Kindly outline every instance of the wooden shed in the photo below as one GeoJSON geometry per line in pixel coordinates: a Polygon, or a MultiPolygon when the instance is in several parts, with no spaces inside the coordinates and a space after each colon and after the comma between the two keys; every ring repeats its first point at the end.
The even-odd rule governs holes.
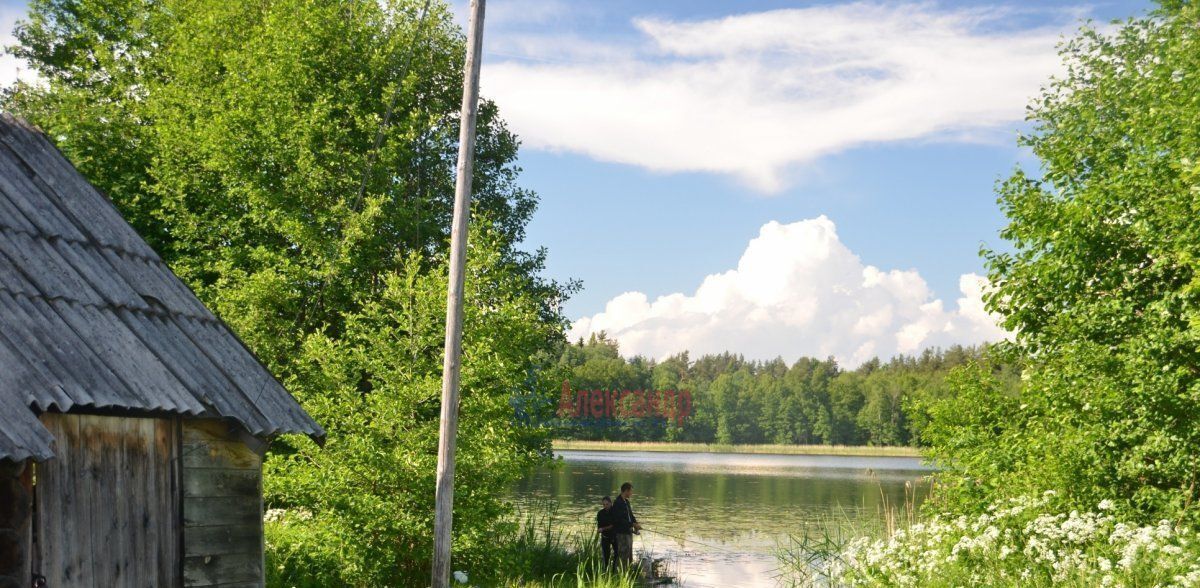
{"type": "Polygon", "coordinates": [[[278,433],[303,433],[320,440],[325,433],[223,323],[208,310],[122,218],[110,201],[91,186],[41,133],[19,120],[0,115],[0,588],[86,588],[208,586],[244,587],[264,585],[261,465],[267,440],[278,433]]]}

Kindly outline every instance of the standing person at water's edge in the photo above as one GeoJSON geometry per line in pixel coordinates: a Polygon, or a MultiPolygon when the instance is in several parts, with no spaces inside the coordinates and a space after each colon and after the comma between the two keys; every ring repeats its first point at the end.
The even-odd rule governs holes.
{"type": "Polygon", "coordinates": [[[612,516],[612,506],[613,502],[609,496],[605,496],[602,500],[602,507],[597,513],[596,518],[597,530],[600,535],[600,539],[603,557],[603,564],[606,569],[615,563],[614,558],[616,547],[616,541],[612,516]]]}
{"type": "Polygon", "coordinates": [[[632,495],[633,485],[629,482],[624,482],[621,487],[621,491],[611,509],[616,539],[618,561],[623,568],[632,565],[632,534],[640,531],[641,527],[633,513],[629,500],[632,495]]]}

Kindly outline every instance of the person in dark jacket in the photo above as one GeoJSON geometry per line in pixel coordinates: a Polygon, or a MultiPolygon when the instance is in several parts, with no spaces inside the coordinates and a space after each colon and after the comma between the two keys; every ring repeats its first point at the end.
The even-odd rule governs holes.
{"type": "Polygon", "coordinates": [[[602,508],[596,513],[596,520],[597,530],[599,534],[603,557],[603,564],[606,569],[615,564],[616,540],[612,518],[612,500],[608,495],[602,498],[602,508]]]}
{"type": "Polygon", "coordinates": [[[639,532],[641,527],[633,513],[629,500],[632,496],[633,487],[630,482],[624,482],[621,487],[621,491],[611,509],[617,548],[617,560],[622,567],[629,567],[632,563],[632,535],[639,532]]]}

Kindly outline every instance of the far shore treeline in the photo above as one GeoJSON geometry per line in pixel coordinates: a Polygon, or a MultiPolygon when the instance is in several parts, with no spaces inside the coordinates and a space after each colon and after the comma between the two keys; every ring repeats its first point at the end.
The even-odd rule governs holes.
{"type": "MultiPolygon", "coordinates": [[[[840,366],[835,359],[803,357],[789,364],[781,358],[753,361],[733,352],[692,357],[685,351],[659,362],[639,356],[622,358],[617,342],[603,333],[566,345],[559,362],[568,377],[560,403],[577,403],[579,391],[651,391],[675,398],[683,390],[691,394],[686,417],[638,416],[642,411],[629,411],[610,418],[594,418],[586,411],[561,411],[556,430],[556,438],[595,441],[665,441],[728,444],[777,444],[898,446],[919,445],[921,428],[928,418],[928,406],[953,394],[947,378],[954,369],[969,364],[981,365],[1014,391],[1019,383],[1019,372],[1010,364],[992,360],[985,347],[952,346],[945,349],[927,349],[916,355],[900,355],[885,362],[875,358],[849,370],[840,366]]],[[[640,398],[632,393],[627,402],[640,398]]],[[[658,413],[671,413],[669,406],[658,413]]]]}

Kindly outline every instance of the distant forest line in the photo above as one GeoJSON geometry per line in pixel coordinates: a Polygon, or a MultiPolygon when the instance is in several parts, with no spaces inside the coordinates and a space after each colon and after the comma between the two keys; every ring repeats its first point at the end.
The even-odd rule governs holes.
{"type": "Polygon", "coordinates": [[[728,444],[772,444],[908,446],[920,445],[920,432],[927,419],[927,406],[953,394],[952,371],[973,362],[987,366],[1001,381],[1016,390],[1020,372],[1014,366],[995,360],[985,347],[968,346],[928,349],[917,355],[900,355],[885,362],[875,358],[853,369],[844,369],[832,358],[803,357],[789,365],[781,358],[766,361],[748,360],[736,353],[707,354],[694,359],[685,351],[659,362],[638,356],[623,358],[615,341],[601,334],[567,345],[559,360],[572,390],[625,390],[690,391],[692,398],[691,414],[679,423],[663,417],[627,417],[607,419],[559,418],[555,438],[596,441],[665,441],[728,444]]]}

